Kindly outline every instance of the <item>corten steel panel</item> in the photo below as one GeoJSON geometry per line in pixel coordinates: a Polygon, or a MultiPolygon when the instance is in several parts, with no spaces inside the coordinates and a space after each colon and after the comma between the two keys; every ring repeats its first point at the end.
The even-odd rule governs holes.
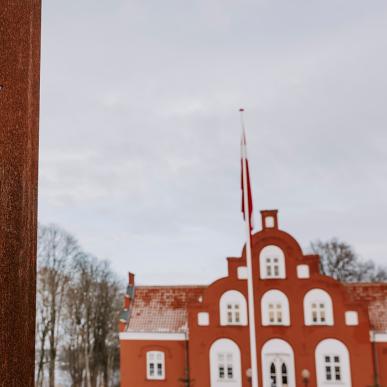
{"type": "Polygon", "coordinates": [[[0,0],[0,185],[0,386],[34,386],[35,279],[36,267],[37,192],[38,142],[40,46],[40,21],[41,9],[40,0],[0,0]]]}

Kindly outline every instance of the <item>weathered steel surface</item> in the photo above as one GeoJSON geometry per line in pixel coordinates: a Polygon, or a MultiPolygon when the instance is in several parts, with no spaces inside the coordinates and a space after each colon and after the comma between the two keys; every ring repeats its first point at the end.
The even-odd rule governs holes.
{"type": "Polygon", "coordinates": [[[0,190],[0,386],[13,387],[34,386],[35,281],[36,261],[37,193],[38,140],[39,82],[40,58],[40,19],[41,11],[40,0],[0,0],[0,190]]]}

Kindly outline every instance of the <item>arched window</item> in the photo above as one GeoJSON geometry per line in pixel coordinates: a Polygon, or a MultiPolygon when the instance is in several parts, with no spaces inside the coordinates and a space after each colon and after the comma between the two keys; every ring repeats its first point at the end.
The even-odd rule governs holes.
{"type": "Polygon", "coordinates": [[[332,301],[330,295],[325,291],[321,289],[312,289],[305,294],[304,301],[304,317],[305,325],[334,325],[333,308],[332,301]]]}
{"type": "Polygon", "coordinates": [[[263,387],[296,387],[295,381],[294,358],[293,350],[289,344],[283,340],[279,339],[272,339],[267,341],[262,348],[262,365],[263,387]]]}
{"type": "Polygon", "coordinates": [[[164,352],[158,351],[148,351],[146,355],[147,365],[147,379],[154,380],[161,380],[165,379],[165,357],[164,352]]]}
{"type": "Polygon", "coordinates": [[[246,300],[244,296],[241,292],[234,290],[229,290],[224,293],[221,297],[219,302],[220,314],[220,325],[247,325],[247,307],[246,300]]]}
{"type": "Polygon", "coordinates": [[[282,292],[278,290],[270,290],[264,294],[261,300],[261,311],[262,325],[266,326],[269,325],[283,325],[287,326],[290,325],[290,321],[289,304],[287,296],[282,292]]]}
{"type": "Polygon", "coordinates": [[[210,369],[211,387],[218,387],[227,386],[240,387],[242,386],[241,379],[241,357],[238,345],[232,340],[223,338],[215,341],[210,348],[210,369]]]}
{"type": "Polygon", "coordinates": [[[285,257],[283,251],[277,246],[273,245],[269,245],[262,249],[259,259],[260,261],[260,275],[261,279],[286,278],[285,265],[285,257]]]}
{"type": "Polygon", "coordinates": [[[350,364],[348,348],[341,342],[335,339],[325,339],[318,344],[315,351],[315,358],[317,378],[317,386],[320,387],[330,386],[333,384],[339,384],[344,387],[350,387],[351,385],[350,364]]]}

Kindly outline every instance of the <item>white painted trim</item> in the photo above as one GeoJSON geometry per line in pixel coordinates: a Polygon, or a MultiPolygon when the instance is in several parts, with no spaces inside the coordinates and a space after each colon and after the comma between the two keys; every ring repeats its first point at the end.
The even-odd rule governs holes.
{"type": "Polygon", "coordinates": [[[240,280],[244,280],[248,279],[248,271],[246,266],[241,266],[237,268],[237,278],[240,280]]]}
{"type": "Polygon", "coordinates": [[[157,332],[122,332],[118,335],[120,340],[149,340],[164,341],[162,340],[169,341],[186,341],[187,339],[186,334],[184,333],[157,332]]]}
{"type": "Polygon", "coordinates": [[[387,342],[387,332],[380,332],[370,331],[370,341],[373,342],[387,342]]]}
{"type": "Polygon", "coordinates": [[[346,311],[345,314],[345,322],[347,326],[355,326],[359,325],[358,311],[346,311]]]}
{"type": "Polygon", "coordinates": [[[310,274],[309,265],[303,264],[297,266],[297,277],[300,279],[306,279],[310,278],[310,274]]]}
{"type": "Polygon", "coordinates": [[[199,326],[208,326],[209,324],[209,313],[207,312],[199,312],[197,316],[197,322],[199,326]]]}

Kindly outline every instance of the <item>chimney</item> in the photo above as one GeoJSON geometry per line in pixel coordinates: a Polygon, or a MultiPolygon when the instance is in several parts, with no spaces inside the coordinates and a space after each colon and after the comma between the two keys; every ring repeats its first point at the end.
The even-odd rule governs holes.
{"type": "Polygon", "coordinates": [[[262,210],[261,212],[262,224],[262,228],[263,230],[268,229],[278,229],[278,220],[277,213],[278,215],[278,210],[262,210]]]}
{"type": "Polygon", "coordinates": [[[134,297],[135,283],[135,277],[134,273],[130,272],[128,274],[128,283],[127,290],[125,295],[124,306],[125,309],[129,309],[131,303],[134,297]]]}
{"type": "Polygon", "coordinates": [[[129,286],[133,286],[134,288],[135,280],[135,274],[131,272],[129,272],[128,275],[128,282],[129,286]]]}

